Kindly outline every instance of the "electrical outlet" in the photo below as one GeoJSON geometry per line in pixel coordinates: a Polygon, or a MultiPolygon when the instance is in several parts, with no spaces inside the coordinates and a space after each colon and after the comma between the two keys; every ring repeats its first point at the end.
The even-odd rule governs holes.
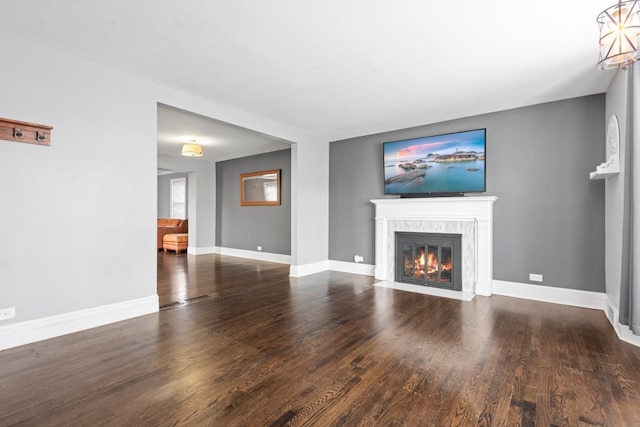
{"type": "Polygon", "coordinates": [[[359,255],[354,255],[354,262],[357,263],[362,263],[364,261],[364,257],[359,255]]]}
{"type": "Polygon", "coordinates": [[[262,246],[257,246],[257,251],[262,251],[262,246]]]}
{"type": "Polygon", "coordinates": [[[13,308],[0,309],[0,321],[8,319],[16,317],[15,316],[15,308],[11,307],[13,308]]]}
{"type": "Polygon", "coordinates": [[[542,282],[543,280],[543,275],[541,274],[529,274],[529,280],[531,281],[542,282]]]}

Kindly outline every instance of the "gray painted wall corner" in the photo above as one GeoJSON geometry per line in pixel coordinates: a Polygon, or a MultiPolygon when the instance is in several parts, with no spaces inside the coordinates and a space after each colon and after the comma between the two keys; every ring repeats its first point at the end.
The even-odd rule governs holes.
{"type": "Polygon", "coordinates": [[[268,153],[220,162],[216,163],[216,246],[237,249],[256,251],[258,246],[262,247],[263,252],[287,255],[291,255],[291,150],[287,149],[268,153]],[[281,169],[281,204],[277,206],[240,206],[240,174],[268,170],[281,169]]]}
{"type": "Polygon", "coordinates": [[[542,274],[545,280],[541,285],[604,292],[604,183],[589,181],[589,174],[602,160],[604,145],[605,95],[600,94],[554,102],[340,141],[330,143],[330,260],[351,262],[354,254],[364,255],[366,263],[374,264],[374,214],[369,199],[383,197],[382,142],[481,128],[487,128],[487,194],[499,196],[494,211],[494,279],[527,284],[530,273],[542,274]]]}

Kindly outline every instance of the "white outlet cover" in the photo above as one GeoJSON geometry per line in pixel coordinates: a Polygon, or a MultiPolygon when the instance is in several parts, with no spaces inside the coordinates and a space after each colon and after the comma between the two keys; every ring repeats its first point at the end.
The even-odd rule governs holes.
{"type": "Polygon", "coordinates": [[[0,320],[8,319],[16,317],[15,316],[15,308],[9,308],[5,309],[1,309],[0,312],[0,320]]]}

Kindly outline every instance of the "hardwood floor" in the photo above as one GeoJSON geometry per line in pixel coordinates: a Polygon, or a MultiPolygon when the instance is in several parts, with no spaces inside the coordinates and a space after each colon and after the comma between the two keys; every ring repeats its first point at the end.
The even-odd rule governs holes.
{"type": "Polygon", "coordinates": [[[0,352],[0,425],[52,426],[63,425],[194,425],[199,426],[372,425],[441,426],[493,425],[528,426],[640,426],[640,349],[618,340],[602,312],[497,296],[465,302],[375,287],[370,277],[328,272],[297,279],[288,277],[288,266],[213,255],[158,253],[160,304],[167,306],[158,313],[0,352]]]}

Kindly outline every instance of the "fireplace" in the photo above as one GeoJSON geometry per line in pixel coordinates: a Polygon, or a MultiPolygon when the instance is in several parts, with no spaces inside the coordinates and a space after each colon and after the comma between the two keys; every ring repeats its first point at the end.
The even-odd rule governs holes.
{"type": "MultiPolygon", "coordinates": [[[[383,199],[371,200],[375,205],[375,278],[382,281],[396,283],[397,264],[396,259],[396,232],[453,234],[461,235],[461,250],[453,252],[460,254],[461,260],[458,264],[457,275],[461,277],[461,289],[463,294],[491,296],[492,292],[493,243],[493,205],[497,198],[493,196],[471,196],[467,197],[446,197],[419,199],[383,199]]],[[[412,284],[401,284],[405,286],[423,289],[429,291],[450,292],[446,289],[441,289],[430,286],[416,286],[412,284]]]]}
{"type": "Polygon", "coordinates": [[[462,234],[396,232],[395,255],[396,272],[395,281],[400,282],[442,288],[458,291],[462,291],[462,281],[461,248],[462,234]]]}

